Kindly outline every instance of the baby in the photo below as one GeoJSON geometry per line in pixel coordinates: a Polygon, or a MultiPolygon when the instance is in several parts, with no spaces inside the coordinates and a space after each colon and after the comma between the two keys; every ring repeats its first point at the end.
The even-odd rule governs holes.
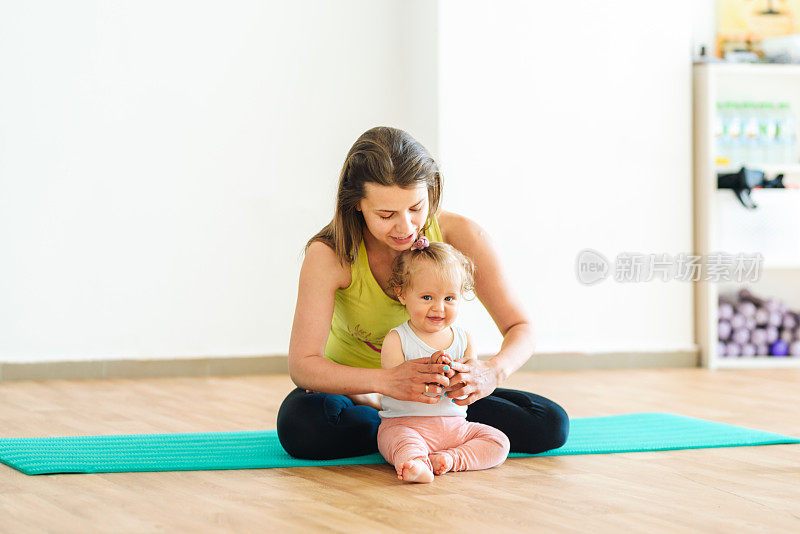
{"type": "MultiPolygon", "coordinates": [[[[390,282],[400,301],[407,309],[411,319],[387,333],[382,346],[381,358],[382,368],[393,368],[408,360],[436,355],[440,363],[448,364],[454,360],[474,358],[474,347],[468,332],[454,325],[463,293],[472,289],[474,282],[472,262],[452,246],[445,243],[430,243],[422,236],[409,250],[402,253],[395,261],[390,282]]],[[[384,458],[395,467],[400,481],[431,483],[434,477],[450,471],[481,470],[502,464],[509,451],[509,440],[503,432],[490,426],[466,421],[467,407],[454,404],[444,391],[438,403],[432,404],[399,400],[386,396],[381,399],[381,422],[378,432],[378,447],[384,458]]],[[[451,378],[455,373],[446,367],[451,378]]]]}

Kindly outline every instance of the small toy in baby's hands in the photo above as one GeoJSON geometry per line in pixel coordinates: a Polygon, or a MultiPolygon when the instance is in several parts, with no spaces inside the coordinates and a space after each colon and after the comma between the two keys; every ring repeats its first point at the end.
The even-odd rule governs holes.
{"type": "MultiPolygon", "coordinates": [[[[438,364],[444,364],[444,375],[449,379],[455,375],[455,371],[448,365],[453,361],[449,356],[441,351],[438,351],[431,356],[431,363],[438,364]]],[[[439,394],[425,391],[424,395],[431,397],[442,397],[451,388],[446,388],[439,394]]],[[[430,388],[436,387],[440,387],[439,383],[429,383],[430,388]]]]}

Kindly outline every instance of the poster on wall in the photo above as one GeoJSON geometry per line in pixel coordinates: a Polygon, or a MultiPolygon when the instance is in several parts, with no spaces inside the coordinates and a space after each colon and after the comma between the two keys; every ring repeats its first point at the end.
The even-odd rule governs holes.
{"type": "Polygon", "coordinates": [[[753,53],[763,60],[764,56],[762,41],[770,38],[800,34],[800,0],[717,0],[717,29],[716,56],[722,58],[737,53],[753,53]]]}

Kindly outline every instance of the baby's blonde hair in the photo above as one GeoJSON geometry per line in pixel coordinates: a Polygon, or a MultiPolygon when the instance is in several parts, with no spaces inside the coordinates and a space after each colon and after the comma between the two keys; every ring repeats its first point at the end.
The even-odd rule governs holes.
{"type": "Polygon", "coordinates": [[[474,290],[474,277],[475,267],[473,261],[454,247],[446,243],[440,242],[433,242],[423,249],[413,249],[404,251],[394,260],[389,285],[397,294],[403,294],[407,288],[411,286],[413,276],[421,261],[431,261],[441,276],[445,278],[459,274],[461,278],[461,294],[474,290]]]}

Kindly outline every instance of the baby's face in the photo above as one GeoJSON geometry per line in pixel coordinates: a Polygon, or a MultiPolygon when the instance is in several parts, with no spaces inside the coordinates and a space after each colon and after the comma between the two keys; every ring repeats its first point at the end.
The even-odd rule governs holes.
{"type": "Polygon", "coordinates": [[[450,326],[457,318],[461,297],[461,280],[456,277],[449,277],[443,278],[432,268],[426,266],[415,271],[409,288],[403,294],[398,297],[401,303],[405,305],[409,313],[411,322],[418,330],[429,333],[435,333],[450,326]]]}

